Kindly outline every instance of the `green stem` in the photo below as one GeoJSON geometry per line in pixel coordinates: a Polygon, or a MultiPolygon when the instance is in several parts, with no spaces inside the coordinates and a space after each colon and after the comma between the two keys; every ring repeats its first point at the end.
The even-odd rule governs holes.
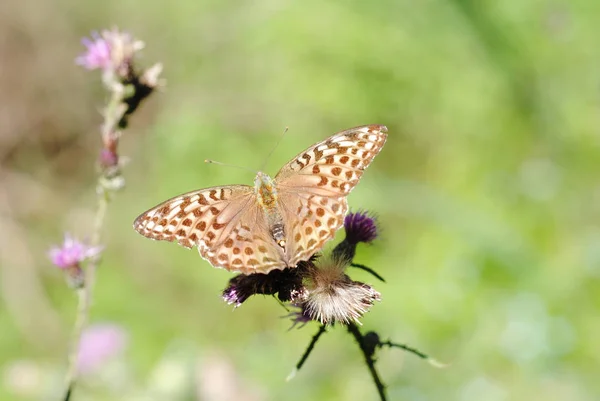
{"type": "MultiPolygon", "coordinates": [[[[87,325],[95,281],[95,276],[97,267],[100,261],[99,256],[90,261],[86,267],[85,274],[86,274],[84,286],[76,290],[78,300],[77,305],[77,313],[74,326],[68,360],[68,364],[66,378],[66,388],[64,401],[69,401],[77,380],[78,366],[77,367],[81,336],[86,325],[87,325]]],[[[100,245],[102,227],[103,227],[108,204],[108,198],[103,191],[99,196],[90,245],[95,248],[100,245]]]]}

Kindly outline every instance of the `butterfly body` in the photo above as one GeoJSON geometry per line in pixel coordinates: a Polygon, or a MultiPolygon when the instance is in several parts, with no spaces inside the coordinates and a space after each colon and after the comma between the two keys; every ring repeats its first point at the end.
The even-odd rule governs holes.
{"type": "Polygon", "coordinates": [[[281,247],[285,252],[285,228],[283,218],[278,203],[277,191],[274,180],[268,175],[259,171],[255,179],[255,191],[258,202],[264,212],[271,236],[280,248],[281,247]]]}
{"type": "Polygon", "coordinates": [[[387,128],[382,125],[367,125],[353,128],[340,132],[306,149],[281,168],[274,178],[262,172],[257,173],[253,186],[243,185],[231,185],[208,188],[190,192],[170,199],[141,214],[134,222],[134,229],[146,237],[157,240],[175,241],[187,248],[197,246],[201,256],[214,266],[246,274],[257,273],[267,273],[272,270],[295,267],[300,261],[307,260],[335,235],[336,231],[341,227],[348,208],[346,197],[358,183],[364,171],[385,144],[387,128]]]}

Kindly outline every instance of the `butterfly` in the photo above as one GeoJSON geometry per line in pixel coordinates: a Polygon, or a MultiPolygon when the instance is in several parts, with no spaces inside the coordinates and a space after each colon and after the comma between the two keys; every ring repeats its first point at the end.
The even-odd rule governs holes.
{"type": "Polygon", "coordinates": [[[197,246],[201,256],[214,266],[245,274],[266,273],[272,270],[293,267],[300,261],[307,260],[335,235],[336,231],[341,227],[348,208],[346,197],[358,183],[364,171],[384,146],[387,136],[387,127],[380,125],[369,125],[352,128],[338,133],[306,149],[281,168],[274,179],[259,170],[254,181],[254,187],[246,185],[231,185],[211,187],[186,193],[170,199],[145,212],[135,219],[133,227],[140,234],[154,240],[176,241],[186,248],[197,246]]]}

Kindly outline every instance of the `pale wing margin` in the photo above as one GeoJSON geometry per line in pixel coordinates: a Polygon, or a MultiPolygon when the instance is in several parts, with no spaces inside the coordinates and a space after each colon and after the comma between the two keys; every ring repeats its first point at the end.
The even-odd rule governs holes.
{"type": "Polygon", "coordinates": [[[370,125],[352,128],[338,133],[300,153],[282,168],[275,178],[279,191],[286,192],[304,191],[324,196],[345,196],[357,185],[364,171],[383,147],[387,138],[387,127],[380,125],[370,125]]]}
{"type": "MultiPolygon", "coordinates": [[[[217,227],[225,222],[231,223],[239,217],[252,199],[254,193],[252,187],[245,185],[232,185],[228,186],[212,187],[183,194],[168,200],[141,214],[134,222],[133,226],[136,231],[145,237],[156,240],[175,241],[187,248],[197,245],[207,247],[213,246],[218,239],[214,229],[216,222],[217,227]]],[[[233,225],[228,225],[226,229],[231,230],[233,225]]],[[[225,233],[221,232],[221,239],[225,233]]]]}
{"type": "Polygon", "coordinates": [[[268,229],[264,216],[257,202],[253,188],[245,185],[234,185],[232,186],[214,187],[187,193],[173,198],[158,205],[139,216],[134,223],[135,230],[146,237],[157,240],[174,241],[187,248],[197,245],[200,255],[214,266],[248,274],[256,272],[265,273],[273,269],[285,269],[282,253],[268,235],[268,229]]]}

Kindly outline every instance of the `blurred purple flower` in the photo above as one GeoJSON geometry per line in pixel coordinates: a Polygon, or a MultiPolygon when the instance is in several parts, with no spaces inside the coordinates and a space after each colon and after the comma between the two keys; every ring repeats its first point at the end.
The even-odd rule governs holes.
{"type": "Polygon", "coordinates": [[[78,368],[81,373],[89,373],[99,368],[111,359],[117,356],[123,352],[127,344],[128,340],[127,334],[123,328],[117,325],[109,323],[90,325],[82,334],[79,347],[78,358],[78,368]]]}
{"type": "Polygon", "coordinates": [[[101,167],[105,169],[113,167],[118,166],[119,162],[119,158],[117,153],[116,152],[109,149],[103,148],[100,153],[100,157],[99,158],[101,167]]]}
{"type": "Polygon", "coordinates": [[[361,242],[370,243],[377,237],[376,219],[366,211],[360,211],[355,213],[350,213],[345,217],[344,224],[346,235],[346,240],[354,244],[361,242]]]}
{"type": "Polygon", "coordinates": [[[49,252],[49,256],[53,264],[62,269],[67,269],[79,266],[80,263],[85,260],[97,256],[101,252],[103,247],[100,246],[96,247],[92,247],[80,242],[73,238],[69,234],[65,234],[65,240],[61,247],[55,246],[49,252]]]}
{"type": "Polygon", "coordinates": [[[90,70],[97,69],[101,69],[106,72],[112,72],[124,78],[130,73],[132,60],[135,54],[145,46],[142,41],[136,40],[129,33],[120,31],[116,28],[109,30],[103,30],[100,34],[93,32],[91,38],[83,38],[82,42],[87,48],[87,52],[76,58],[76,63],[90,70]]]}
{"type": "Polygon", "coordinates": [[[111,47],[109,42],[105,38],[100,36],[96,31],[91,34],[91,39],[83,37],[82,42],[87,48],[87,52],[76,58],[76,63],[90,70],[97,69],[107,69],[112,66],[111,51],[111,47]]]}

